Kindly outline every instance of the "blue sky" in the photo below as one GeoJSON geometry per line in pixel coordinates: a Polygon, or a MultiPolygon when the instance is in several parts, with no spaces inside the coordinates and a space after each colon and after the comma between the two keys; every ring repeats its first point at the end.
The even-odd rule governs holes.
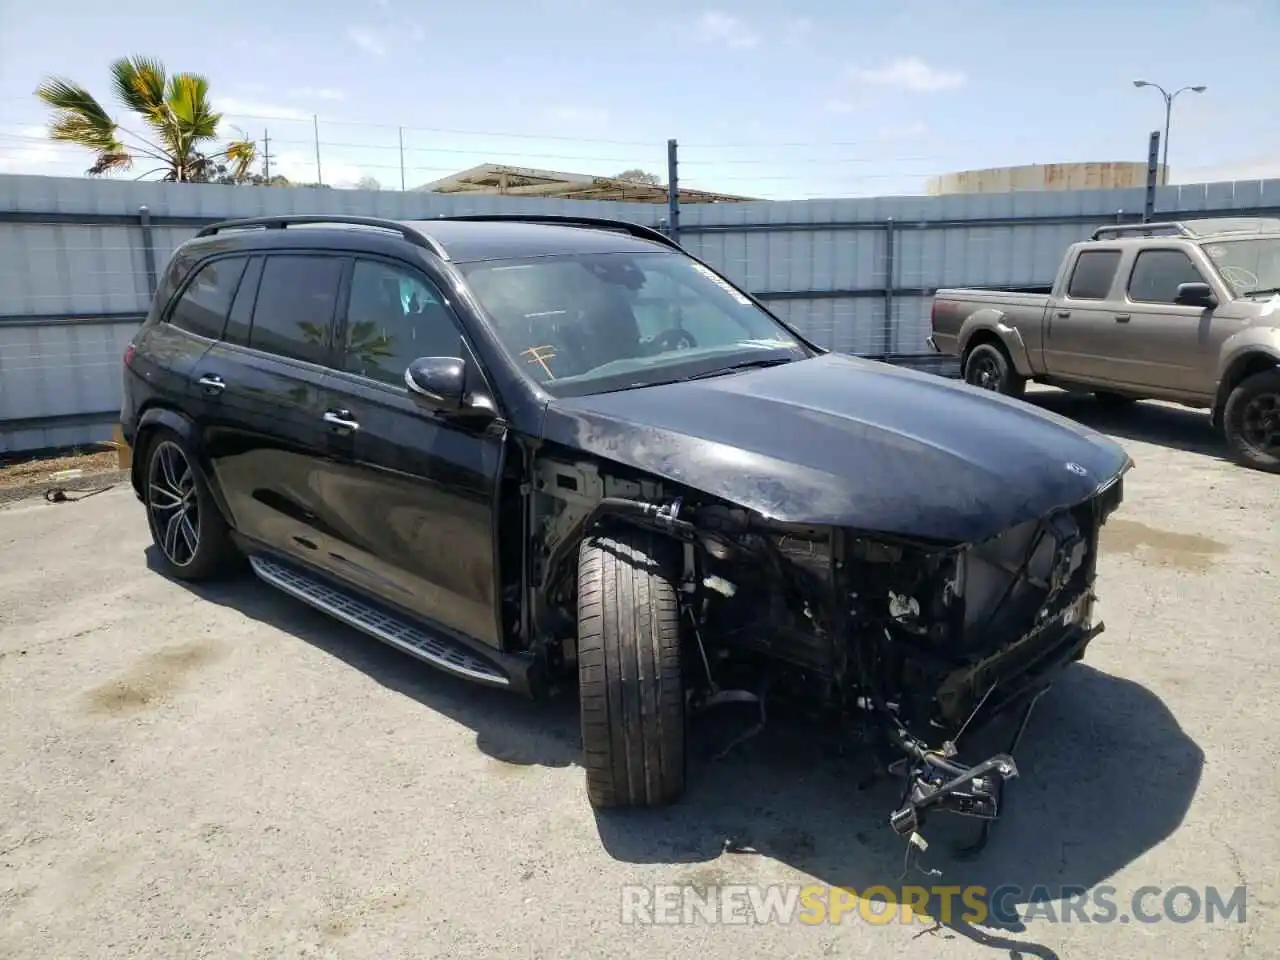
{"type": "Polygon", "coordinates": [[[400,187],[399,129],[403,127],[407,187],[486,161],[605,175],[638,166],[665,175],[666,139],[681,142],[682,180],[691,186],[775,199],[919,193],[928,174],[1022,163],[1145,159],[1148,132],[1163,125],[1163,102],[1154,90],[1133,88],[1135,77],[1174,87],[1203,83],[1209,90],[1177,99],[1169,156],[1173,182],[1280,177],[1280,128],[1274,102],[1280,86],[1280,4],[1273,0],[910,0],[812,0],[784,3],[581,0],[431,4],[386,0],[349,4],[235,0],[175,5],[139,0],[113,2],[0,0],[0,171],[76,175],[89,164],[85,154],[40,140],[45,114],[31,92],[44,75],[62,73],[108,99],[107,65],[116,56],[141,53],[207,76],[227,122],[260,137],[269,130],[275,170],[297,179],[315,179],[312,115],[317,114],[324,181],[347,186],[363,175],[400,187]]]}

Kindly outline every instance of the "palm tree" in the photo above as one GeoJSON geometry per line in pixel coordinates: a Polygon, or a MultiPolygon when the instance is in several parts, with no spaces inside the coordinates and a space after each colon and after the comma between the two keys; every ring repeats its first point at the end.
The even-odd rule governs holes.
{"type": "Polygon", "coordinates": [[[95,163],[85,172],[92,177],[133,168],[135,161],[152,161],[157,165],[138,176],[138,180],[160,173],[162,180],[174,182],[207,182],[219,165],[225,167],[237,183],[247,178],[256,154],[254,143],[242,135],[214,153],[205,152],[218,138],[218,127],[223,117],[209,103],[207,78],[190,72],[169,75],[161,62],[140,56],[118,59],[111,66],[113,89],[119,101],[140,118],[147,135],[120,126],[85,88],[62,77],[49,77],[34,92],[53,112],[49,125],[50,138],[84,147],[96,153],[95,163]]]}

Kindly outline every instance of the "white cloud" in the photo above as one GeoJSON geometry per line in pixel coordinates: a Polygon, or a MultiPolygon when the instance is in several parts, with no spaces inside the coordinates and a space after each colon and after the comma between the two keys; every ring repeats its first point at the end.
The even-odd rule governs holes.
{"type": "Polygon", "coordinates": [[[867,85],[895,87],[916,92],[934,92],[962,87],[967,81],[967,76],[962,72],[936,68],[915,57],[907,57],[897,59],[878,68],[856,68],[850,71],[850,78],[856,82],[867,85]]]}
{"type": "MultiPolygon", "coordinates": [[[[284,151],[272,159],[272,173],[282,175],[292,182],[308,183],[317,182],[317,172],[314,154],[300,151],[284,151]]],[[[323,142],[320,169],[325,185],[347,188],[354,186],[365,174],[358,166],[340,161],[326,161],[323,155],[323,142]]]]}
{"type": "Polygon", "coordinates": [[[741,19],[719,11],[706,11],[697,19],[695,26],[696,35],[704,42],[720,44],[733,49],[752,49],[760,43],[760,37],[741,19]]]}
{"type": "Polygon", "coordinates": [[[1175,164],[1170,163],[1170,184],[1206,183],[1217,182],[1280,179],[1280,155],[1245,158],[1235,162],[1202,167],[1190,167],[1179,170],[1175,164]]]}
{"type": "Polygon", "coordinates": [[[545,113],[548,119],[573,124],[593,124],[606,123],[610,117],[609,112],[602,108],[598,108],[570,105],[560,105],[548,108],[545,113]]]}
{"type": "MultiPolygon", "coordinates": [[[[47,130],[40,126],[21,127],[13,138],[5,137],[0,138],[0,173],[23,174],[68,175],[66,169],[52,169],[62,167],[72,161],[71,150],[47,139],[47,130]]],[[[90,155],[85,152],[83,167],[88,167],[91,162],[90,155]]]]}
{"type": "Polygon", "coordinates": [[[346,100],[346,92],[340,89],[327,87],[323,88],[302,87],[293,89],[288,92],[289,98],[297,100],[322,100],[334,102],[346,100]]]}
{"type": "Polygon", "coordinates": [[[387,46],[382,36],[378,30],[369,27],[357,26],[347,27],[346,34],[347,39],[358,48],[367,54],[377,57],[384,56],[387,52],[387,46]]]}
{"type": "Polygon", "coordinates": [[[787,40],[793,42],[798,41],[807,37],[812,33],[814,25],[812,19],[805,17],[791,18],[786,24],[784,28],[784,35],[787,40]]]}
{"type": "Polygon", "coordinates": [[[223,114],[225,119],[231,120],[252,119],[311,120],[311,113],[296,108],[232,97],[222,97],[214,96],[211,103],[217,111],[223,114]]]}

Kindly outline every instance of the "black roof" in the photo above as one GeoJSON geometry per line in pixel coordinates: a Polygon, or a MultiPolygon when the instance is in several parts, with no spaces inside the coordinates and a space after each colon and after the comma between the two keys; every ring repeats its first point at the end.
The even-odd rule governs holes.
{"type": "Polygon", "coordinates": [[[196,242],[232,249],[265,249],[282,247],[328,249],[339,246],[345,249],[369,252],[402,252],[405,241],[455,263],[579,253],[652,252],[679,248],[672,241],[653,229],[623,221],[562,217],[481,216],[422,220],[397,220],[339,215],[288,215],[221,222],[205,227],[197,235],[196,242]]]}

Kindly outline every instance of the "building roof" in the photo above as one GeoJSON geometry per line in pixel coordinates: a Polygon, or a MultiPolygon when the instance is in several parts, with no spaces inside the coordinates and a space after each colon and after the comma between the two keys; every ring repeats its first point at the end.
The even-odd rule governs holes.
{"type": "MultiPolygon", "coordinates": [[[[667,198],[667,186],[615,178],[487,163],[417,187],[413,191],[458,194],[548,197],[559,199],[607,200],[638,202],[664,202],[667,198]]],[[[681,204],[752,201],[756,198],[724,194],[681,187],[679,197],[681,204]]]]}

